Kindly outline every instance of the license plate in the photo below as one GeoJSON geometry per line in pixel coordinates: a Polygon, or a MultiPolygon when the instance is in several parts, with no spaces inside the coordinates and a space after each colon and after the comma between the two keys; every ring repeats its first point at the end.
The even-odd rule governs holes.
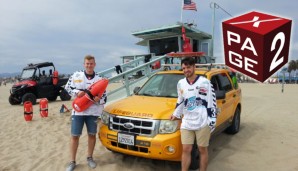
{"type": "Polygon", "coordinates": [[[118,143],[129,145],[134,146],[135,142],[135,139],[134,135],[119,133],[118,134],[118,143]]]}

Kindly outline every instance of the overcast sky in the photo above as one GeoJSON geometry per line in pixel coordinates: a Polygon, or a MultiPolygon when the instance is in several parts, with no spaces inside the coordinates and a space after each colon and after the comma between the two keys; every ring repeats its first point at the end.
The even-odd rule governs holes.
{"type": "MultiPolygon", "coordinates": [[[[10,73],[15,72],[20,72],[23,67],[29,63],[33,63],[49,61],[53,62],[60,73],[70,73],[83,68],[83,57],[87,54],[95,55],[97,64],[96,70],[100,71],[121,63],[120,56],[147,53],[147,48],[134,44],[140,40],[131,35],[132,32],[150,28],[156,28],[161,26],[174,24],[180,20],[181,8],[181,0],[119,0],[115,1],[107,0],[33,0],[0,0],[0,73],[6,72],[10,73]]],[[[210,7],[210,2],[216,2],[234,17],[252,11],[257,11],[274,15],[286,18],[293,20],[290,50],[290,59],[298,59],[298,46],[297,29],[298,13],[297,11],[298,1],[288,0],[272,0],[268,1],[252,0],[241,1],[237,0],[219,0],[215,1],[205,0],[196,0],[198,11],[183,11],[183,22],[194,21],[197,25],[197,29],[211,34],[212,15],[213,11],[210,7]]],[[[223,55],[221,26],[221,22],[232,17],[224,13],[221,9],[217,9],[215,13],[216,18],[215,23],[215,50],[214,55],[218,57],[217,62],[223,62],[223,55]]]]}

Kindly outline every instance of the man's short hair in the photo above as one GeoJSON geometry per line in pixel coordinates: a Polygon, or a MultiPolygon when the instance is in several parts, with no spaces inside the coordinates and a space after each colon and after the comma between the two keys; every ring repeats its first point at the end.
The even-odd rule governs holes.
{"type": "Polygon", "coordinates": [[[196,63],[194,58],[192,57],[186,57],[182,59],[181,64],[182,66],[182,64],[186,65],[190,65],[191,66],[195,65],[195,63],[196,63]]]}
{"type": "Polygon", "coordinates": [[[95,62],[95,57],[91,55],[87,55],[84,57],[84,61],[87,60],[94,60],[95,62]]]}

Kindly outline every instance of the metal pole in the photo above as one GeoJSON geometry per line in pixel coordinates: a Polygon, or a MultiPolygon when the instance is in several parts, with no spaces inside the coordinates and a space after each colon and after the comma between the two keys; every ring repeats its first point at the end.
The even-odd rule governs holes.
{"type": "Polygon", "coordinates": [[[180,19],[181,23],[183,23],[183,19],[182,21],[183,16],[183,12],[184,0],[182,0],[181,5],[181,18],[180,19]]]}
{"type": "Polygon", "coordinates": [[[214,38],[215,22],[215,9],[219,8],[219,5],[214,2],[211,2],[210,4],[210,8],[213,8],[212,21],[212,37],[211,41],[210,56],[213,57],[214,55],[214,38]]]}
{"type": "Polygon", "coordinates": [[[211,9],[213,4],[213,8],[212,23],[212,34],[211,47],[210,56],[213,57],[214,45],[214,34],[215,20],[215,13],[216,3],[215,2],[211,2],[211,9]]]}
{"type": "Polygon", "coordinates": [[[215,2],[211,2],[210,4],[210,8],[213,8],[212,23],[212,36],[211,49],[210,47],[211,51],[210,56],[213,57],[214,51],[214,35],[215,19],[215,9],[218,9],[219,8],[227,14],[232,17],[233,16],[224,9],[216,3],[215,2]]]}
{"type": "Polygon", "coordinates": [[[282,86],[282,94],[284,92],[284,88],[285,78],[285,72],[283,72],[282,86]]]}

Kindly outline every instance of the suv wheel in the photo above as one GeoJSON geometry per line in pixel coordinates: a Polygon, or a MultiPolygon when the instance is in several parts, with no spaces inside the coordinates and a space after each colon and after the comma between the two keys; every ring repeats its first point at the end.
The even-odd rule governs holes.
{"type": "Polygon", "coordinates": [[[191,170],[197,170],[199,167],[199,156],[200,156],[199,154],[198,147],[196,143],[196,140],[195,142],[192,149],[191,154],[191,162],[189,168],[191,170]]]}
{"type": "Polygon", "coordinates": [[[31,101],[32,105],[35,105],[36,103],[36,96],[32,93],[27,93],[23,95],[22,100],[23,103],[27,101],[31,101]]]}
{"type": "Polygon", "coordinates": [[[239,132],[240,124],[240,110],[241,109],[237,108],[236,109],[232,123],[233,124],[226,129],[226,133],[231,134],[235,134],[239,132]]]}
{"type": "Polygon", "coordinates": [[[22,101],[18,100],[11,95],[9,97],[9,103],[12,105],[17,105],[22,103],[20,102],[22,101]]]}
{"type": "Polygon", "coordinates": [[[60,99],[63,101],[67,101],[71,99],[71,97],[65,89],[63,89],[62,91],[61,89],[60,95],[60,99]]]}

